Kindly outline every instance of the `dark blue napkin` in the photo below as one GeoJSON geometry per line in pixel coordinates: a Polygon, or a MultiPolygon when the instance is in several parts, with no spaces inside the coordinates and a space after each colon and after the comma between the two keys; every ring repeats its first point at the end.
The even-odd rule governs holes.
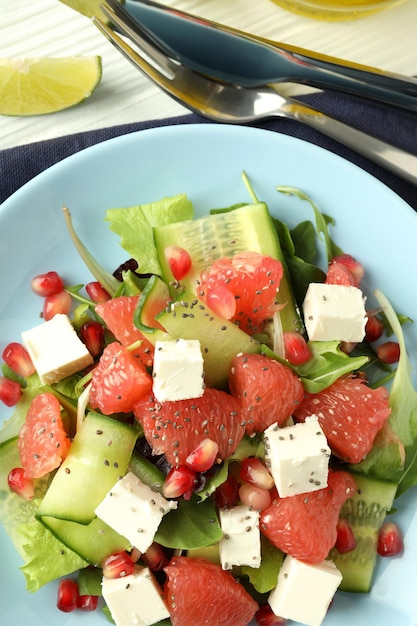
{"type": "MultiPolygon", "coordinates": [[[[70,135],[56,139],[42,141],[0,151],[0,203],[35,176],[55,163],[70,155],[95,144],[117,136],[149,128],[173,125],[196,123],[211,123],[206,119],[194,114],[179,117],[122,125],[70,135]]],[[[299,99],[352,126],[417,155],[417,114],[370,102],[354,97],[330,92],[309,94],[299,99]]],[[[281,119],[276,119],[258,123],[254,126],[297,137],[327,149],[349,160],[379,179],[417,210],[417,187],[405,181],[324,135],[297,122],[281,119]]]]}

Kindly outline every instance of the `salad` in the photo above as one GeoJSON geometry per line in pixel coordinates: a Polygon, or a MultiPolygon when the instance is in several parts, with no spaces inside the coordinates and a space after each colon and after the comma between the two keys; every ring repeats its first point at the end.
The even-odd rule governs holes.
{"type": "MultiPolygon", "coordinates": [[[[94,278],[88,285],[62,285],[58,274],[37,277],[32,286],[46,299],[42,325],[63,321],[53,337],[62,337],[68,316],[85,349],[84,355],[65,357],[58,368],[40,365],[35,356],[40,344],[36,329],[22,329],[38,371],[21,369],[25,357],[11,349],[3,354],[5,379],[24,389],[12,416],[4,426],[0,454],[3,483],[9,479],[9,470],[24,466],[24,482],[18,473],[1,519],[26,562],[23,569],[30,592],[59,577],[61,609],[92,609],[106,587],[107,612],[120,626],[125,623],[120,598],[128,575],[133,587],[143,585],[143,571],[151,582],[145,593],[154,598],[136,623],[227,624],[272,624],[285,617],[313,625],[320,624],[337,588],[363,593],[371,589],[379,536],[383,551],[394,536],[399,550],[402,540],[394,525],[380,532],[396,498],[416,484],[417,395],[412,386],[402,326],[412,320],[395,312],[385,294],[375,291],[375,304],[362,315],[363,337],[337,327],[335,335],[308,340],[303,304],[311,283],[351,294],[361,289],[365,268],[337,245],[330,236],[332,222],[302,192],[289,188],[279,189],[311,204],[312,219],[292,229],[270,215],[245,178],[252,202],[214,210],[210,217],[193,220],[193,206],[183,194],[144,206],[109,210],[106,217],[130,260],[113,275],[102,268],[78,238],[67,211],[66,220],[71,237],[94,278]],[[158,498],[159,515],[142,513],[153,526],[148,544],[129,539],[124,505],[132,508],[131,491],[139,508],[158,498]],[[290,451],[286,466],[280,437],[302,438],[310,426],[324,438],[317,451],[307,434],[301,458],[300,489],[284,493],[296,480],[288,472],[298,458],[290,451]],[[300,580],[320,581],[315,599],[302,611],[280,591],[279,576],[297,580],[294,589],[300,592],[300,580]],[[328,264],[319,268],[315,263],[319,246],[324,246],[328,264]],[[165,354],[157,368],[155,355],[173,342],[173,357],[165,354]],[[187,372],[183,381],[172,387],[179,368],[187,372]],[[16,526],[16,506],[22,517],[22,501],[25,520],[16,526]],[[245,532],[238,531],[240,519],[246,519],[245,532]],[[338,424],[332,417],[335,411],[344,421],[338,424]],[[59,286],[47,291],[48,279],[59,286]],[[109,503],[119,497],[122,509],[109,503]],[[287,531],[291,519],[298,530],[287,531]],[[272,612],[278,605],[286,614],[272,612]],[[368,511],[365,523],[359,511],[368,511]],[[230,586],[234,576],[241,583],[230,586]]],[[[362,312],[355,310],[345,320],[349,330],[362,312]]],[[[343,308],[350,309],[350,295],[343,308]]]]}

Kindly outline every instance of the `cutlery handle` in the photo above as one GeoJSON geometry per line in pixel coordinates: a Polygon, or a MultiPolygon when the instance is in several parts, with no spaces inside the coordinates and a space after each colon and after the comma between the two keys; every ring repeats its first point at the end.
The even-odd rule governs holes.
{"type": "Polygon", "coordinates": [[[286,99],[288,103],[283,114],[282,110],[276,112],[276,116],[289,118],[303,123],[336,140],[346,146],[361,154],[367,158],[411,183],[417,186],[417,156],[407,152],[332,118],[317,110],[292,99],[286,99]]]}
{"type": "Polygon", "coordinates": [[[270,41],[269,44],[280,58],[282,69],[287,71],[287,76],[291,81],[291,70],[294,74],[294,81],[322,89],[329,88],[353,94],[407,109],[417,111],[417,82],[415,78],[380,70],[362,65],[309,51],[283,44],[279,44],[270,41]]]}

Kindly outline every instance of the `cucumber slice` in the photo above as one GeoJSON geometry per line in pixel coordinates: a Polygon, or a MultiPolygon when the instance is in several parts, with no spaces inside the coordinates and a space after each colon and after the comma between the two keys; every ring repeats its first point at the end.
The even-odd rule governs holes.
{"type": "Polygon", "coordinates": [[[260,344],[232,323],[217,316],[200,300],[193,294],[189,292],[182,292],[156,319],[166,330],[168,334],[168,339],[199,339],[204,362],[204,374],[206,386],[221,389],[226,388],[229,376],[231,362],[234,356],[240,353],[259,353],[261,348],[260,344]]]}
{"type": "Polygon", "coordinates": [[[95,509],[120,476],[123,476],[126,472],[130,457],[139,432],[134,427],[111,418],[94,413],[89,413],[76,434],[68,454],[58,470],[49,487],[37,513],[38,520],[48,516],[88,525],[95,517],[95,509]]]}
{"type": "Polygon", "coordinates": [[[168,283],[176,283],[164,255],[164,249],[169,245],[177,245],[188,251],[192,260],[192,270],[180,284],[188,291],[195,293],[198,279],[202,270],[208,267],[218,258],[232,256],[238,252],[251,251],[270,256],[283,264],[284,272],[277,301],[286,305],[281,312],[283,330],[302,330],[302,323],[293,294],[288,272],[273,222],[266,204],[261,201],[229,211],[208,215],[195,220],[174,223],[154,228],[154,237],[164,281],[168,283]]]}
{"type": "Polygon", "coordinates": [[[112,529],[97,517],[89,524],[81,524],[71,521],[59,519],[47,516],[42,516],[41,521],[51,532],[55,536],[65,545],[80,556],[86,561],[93,565],[100,566],[105,559],[110,555],[131,548],[130,542],[112,529]]]}
{"type": "Polygon", "coordinates": [[[134,316],[134,323],[136,327],[143,332],[152,333],[156,332],[160,327],[154,318],[165,308],[170,300],[170,292],[167,284],[161,280],[158,276],[153,275],[148,281],[139,298],[138,304],[134,316]]]}
{"type": "Polygon", "coordinates": [[[357,545],[354,551],[341,555],[334,549],[330,555],[344,577],[339,588],[344,591],[367,593],[370,589],[377,558],[377,542],[378,532],[385,519],[387,512],[391,511],[397,488],[396,484],[370,478],[352,473],[358,490],[353,497],[346,501],[341,510],[341,517],[349,521],[356,539],[357,545]]]}

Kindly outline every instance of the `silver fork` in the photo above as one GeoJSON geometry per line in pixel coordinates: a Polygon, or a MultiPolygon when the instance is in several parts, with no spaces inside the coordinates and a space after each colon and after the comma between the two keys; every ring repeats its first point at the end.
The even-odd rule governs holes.
{"type": "Polygon", "coordinates": [[[239,124],[243,124],[267,118],[280,117],[291,119],[305,124],[325,134],[412,183],[417,185],[417,157],[349,126],[295,99],[283,96],[274,88],[268,86],[255,88],[233,84],[214,79],[200,73],[169,57],[149,39],[146,28],[142,36],[135,24],[135,31],[106,5],[102,5],[102,11],[114,26],[129,40],[135,44],[136,49],[98,17],[93,17],[93,22],[112,44],[147,77],[175,100],[192,111],[217,122],[239,124]]]}

